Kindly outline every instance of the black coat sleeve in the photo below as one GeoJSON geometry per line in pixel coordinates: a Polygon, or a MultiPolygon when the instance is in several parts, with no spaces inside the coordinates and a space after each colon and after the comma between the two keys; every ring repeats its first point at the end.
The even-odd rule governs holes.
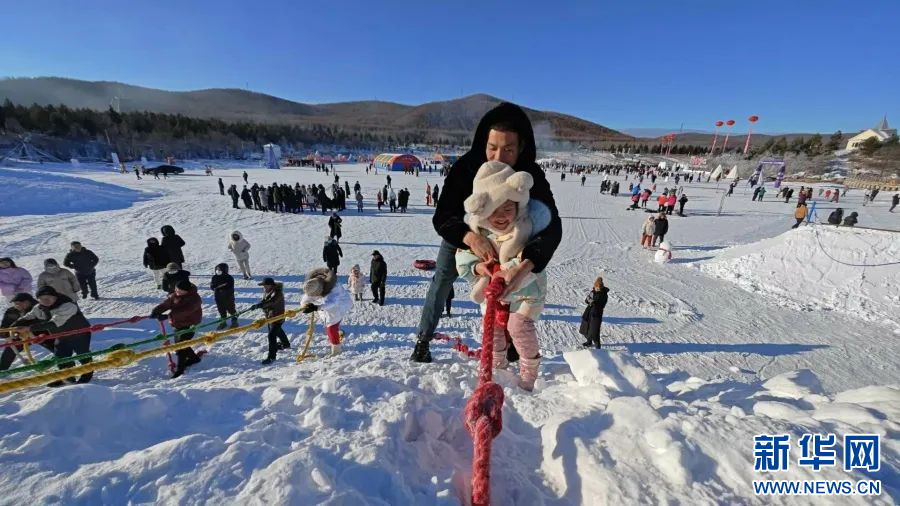
{"type": "Polygon", "coordinates": [[[464,236],[471,230],[463,220],[465,213],[463,203],[472,191],[466,183],[467,171],[462,157],[450,171],[444,183],[444,189],[437,204],[432,221],[436,232],[447,242],[458,248],[467,248],[463,241],[464,236]]]}
{"type": "Polygon", "coordinates": [[[92,267],[94,267],[99,263],[99,259],[96,254],[92,251],[88,250],[88,256],[92,267]]]}
{"type": "Polygon", "coordinates": [[[551,215],[551,220],[548,226],[529,240],[523,251],[523,258],[530,260],[534,265],[533,272],[537,273],[544,270],[561,242],[562,234],[561,221],[550,186],[542,170],[535,165],[535,170],[530,171],[534,180],[534,184],[530,192],[530,198],[541,201],[549,208],[551,215]]]}

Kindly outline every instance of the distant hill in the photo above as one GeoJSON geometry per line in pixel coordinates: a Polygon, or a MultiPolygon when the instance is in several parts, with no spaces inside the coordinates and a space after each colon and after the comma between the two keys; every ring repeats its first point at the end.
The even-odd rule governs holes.
{"type": "MultiPolygon", "coordinates": [[[[415,106],[379,101],[366,101],[325,104],[306,104],[241,89],[211,89],[182,92],[168,91],[106,81],[97,82],[51,77],[35,78],[9,78],[0,80],[0,100],[8,99],[17,104],[28,105],[35,103],[43,105],[65,104],[70,107],[106,110],[114,103],[123,111],[148,111],[222,120],[306,125],[315,124],[356,129],[370,128],[388,132],[412,132],[427,133],[430,138],[470,136],[482,114],[503,100],[488,95],[478,94],[453,100],[433,102],[415,106]]],[[[590,144],[609,141],[633,141],[633,137],[603,126],[569,115],[525,108],[542,140],[590,144]]]]}

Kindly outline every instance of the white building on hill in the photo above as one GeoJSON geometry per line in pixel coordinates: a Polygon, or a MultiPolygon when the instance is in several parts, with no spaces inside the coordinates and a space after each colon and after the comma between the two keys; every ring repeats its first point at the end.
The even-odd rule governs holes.
{"type": "Polygon", "coordinates": [[[868,129],[863,131],[850,139],[849,140],[846,147],[847,150],[855,150],[866,140],[873,137],[882,142],[884,142],[897,133],[897,129],[890,129],[885,116],[874,128],[868,129]]]}

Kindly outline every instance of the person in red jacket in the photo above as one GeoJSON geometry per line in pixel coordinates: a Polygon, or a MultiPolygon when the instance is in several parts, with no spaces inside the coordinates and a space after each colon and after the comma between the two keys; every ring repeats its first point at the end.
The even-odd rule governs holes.
{"type": "MultiPolygon", "coordinates": [[[[175,289],[166,299],[152,310],[151,316],[161,320],[168,318],[172,327],[177,331],[184,330],[198,324],[202,321],[202,300],[197,292],[197,288],[187,280],[181,280],[176,284],[175,289]],[[163,314],[168,311],[168,315],[163,314]]],[[[201,359],[193,349],[189,347],[176,352],[177,360],[176,367],[171,377],[176,378],[182,375],[189,366],[199,363],[201,359]]],[[[188,340],[194,337],[194,331],[177,334],[175,343],[188,340]]]]}
{"type": "Polygon", "coordinates": [[[668,197],[666,203],[667,211],[666,209],[667,215],[672,215],[677,202],[676,194],[674,190],[673,190],[668,197]]]}

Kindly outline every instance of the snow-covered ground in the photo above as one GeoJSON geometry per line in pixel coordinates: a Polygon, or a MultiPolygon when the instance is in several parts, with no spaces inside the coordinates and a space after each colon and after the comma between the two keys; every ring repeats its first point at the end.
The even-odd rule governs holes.
{"type": "MultiPolygon", "coordinates": [[[[549,173],[564,225],[564,240],[549,268],[549,301],[539,327],[545,359],[536,392],[520,392],[505,375],[504,429],[494,444],[492,487],[495,504],[829,503],[822,498],[753,496],[753,479],[881,479],[884,487],[880,498],[832,497],[831,503],[894,504],[900,495],[900,347],[897,342],[898,266],[856,267],[835,262],[870,264],[900,261],[897,234],[824,228],[789,231],[794,206],[774,199],[755,204],[743,186],[727,199],[721,217],[716,184],[687,184],[687,217],[672,217],[668,239],[676,246],[674,263],[659,266],[637,243],[643,212],[626,211],[625,180],[620,198],[599,194],[600,176],[589,177],[587,185],[549,173]],[[775,475],[753,472],[753,435],[790,433],[793,442],[806,432],[881,434],[881,471],[845,473],[840,465],[816,473],[792,463],[789,471],[775,475]],[[602,272],[611,291],[602,333],[606,351],[579,351],[578,321],[593,278],[602,272]]],[[[434,365],[407,363],[430,274],[412,268],[413,259],[434,257],[438,244],[423,197],[425,181],[442,184],[438,176],[392,174],[394,185],[414,192],[408,215],[375,211],[373,195],[385,181],[355,165],[337,167],[342,180],[359,181],[367,198],[365,213],[344,212],[342,282],[354,262],[367,269],[371,251],[379,248],[389,265],[386,307],[359,302],[344,323],[346,352],[338,358],[297,364],[288,355],[266,369],[257,363],[265,354],[265,335],[257,331],[223,341],[181,379],[166,380],[165,359],[149,360],[121,371],[99,373],[91,385],[53,390],[37,389],[5,395],[0,404],[0,492],[3,503],[124,504],[457,504],[465,492],[472,446],[461,420],[465,402],[475,386],[475,365],[436,342],[434,365]]],[[[216,177],[241,186],[240,170],[218,170],[214,178],[195,170],[160,182],[86,167],[59,177],[120,186],[134,204],[102,212],[67,214],[48,197],[44,215],[6,217],[0,223],[0,256],[9,256],[36,275],[44,258],[64,256],[69,241],[78,239],[102,258],[97,273],[103,300],[83,302],[92,323],[147,313],[160,297],[140,262],[145,240],[170,223],[186,240],[187,267],[204,294],[206,317],[217,316],[206,284],[216,262],[233,261],[226,247],[226,234],[237,228],[252,242],[251,261],[256,277],[270,275],[286,283],[289,306],[298,304],[303,275],[319,262],[328,217],[235,210],[217,190],[216,177]]],[[[441,321],[440,331],[463,336],[471,346],[480,334],[480,316],[463,283],[457,283],[453,317],[441,321]]],[[[860,191],[851,191],[840,206],[860,212],[860,225],[900,229],[900,214],[887,213],[887,197],[862,208],[860,191]]],[[[330,183],[331,177],[308,168],[276,171],[249,168],[251,182],[330,183]]],[[[153,321],[94,335],[94,349],[153,335],[153,321]]],[[[238,306],[257,302],[261,289],[253,282],[237,280],[238,306]]],[[[299,318],[285,325],[296,351],[307,324],[299,318]]],[[[315,351],[326,348],[320,330],[315,351]]]]}

